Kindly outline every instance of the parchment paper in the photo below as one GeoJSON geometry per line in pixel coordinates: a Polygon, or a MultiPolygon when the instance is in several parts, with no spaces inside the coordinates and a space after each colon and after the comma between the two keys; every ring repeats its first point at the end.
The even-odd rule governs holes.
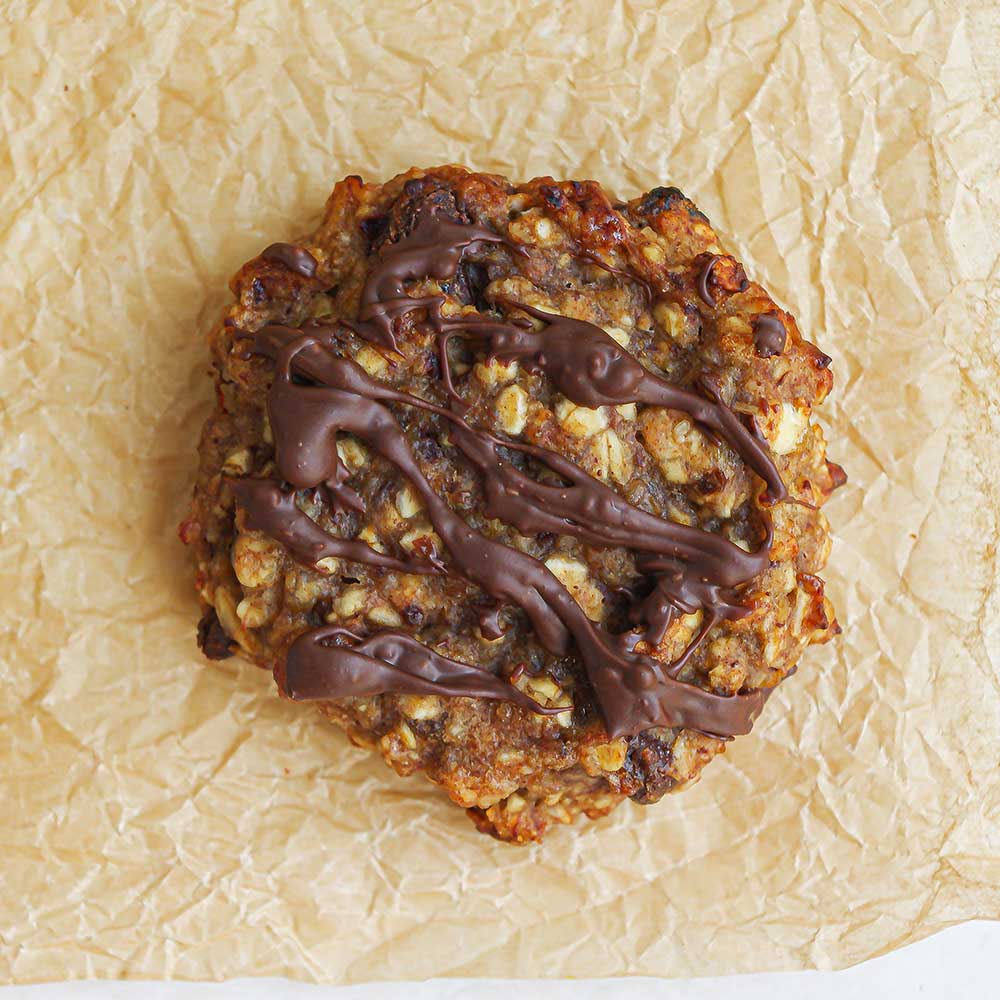
{"type": "Polygon", "coordinates": [[[1000,471],[997,320],[1000,28],[986,4],[909,2],[451,3],[3,3],[0,177],[2,540],[0,554],[3,630],[0,694],[0,978],[21,982],[79,976],[208,978],[263,974],[336,981],[456,975],[522,976],[685,975],[847,965],[970,917],[1000,917],[1000,645],[997,548],[1000,471]],[[233,660],[210,666],[196,652],[190,558],[175,537],[190,492],[197,434],[211,403],[204,336],[227,298],[227,277],[266,244],[308,230],[335,180],[353,171],[377,180],[411,165],[452,161],[511,174],[595,177],[623,196],[671,182],[693,197],[757,276],[833,359],[838,388],[825,413],[832,453],[852,478],[827,509],[838,536],[827,577],[846,632],[838,643],[808,653],[797,676],[773,697],[754,735],[735,744],[694,789],[646,810],[629,803],[612,817],[522,850],[485,839],[429,784],[399,778],[302,707],[278,701],[267,674],[233,660]]]}

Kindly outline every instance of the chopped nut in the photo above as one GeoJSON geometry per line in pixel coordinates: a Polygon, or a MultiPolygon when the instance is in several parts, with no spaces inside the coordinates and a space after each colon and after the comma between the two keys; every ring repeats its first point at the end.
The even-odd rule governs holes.
{"type": "Polygon", "coordinates": [[[593,466],[592,471],[599,479],[606,481],[609,477],[610,463],[607,441],[602,434],[592,439],[588,450],[591,457],[593,466]]]}
{"type": "Polygon", "coordinates": [[[236,602],[227,590],[222,587],[216,587],[214,595],[214,605],[217,616],[224,630],[229,636],[234,637],[241,631],[241,623],[237,616],[236,602]]]}
{"type": "Polygon", "coordinates": [[[684,483],[693,481],[713,463],[713,454],[718,452],[688,418],[675,419],[667,411],[660,408],[648,408],[639,415],[640,430],[648,449],[656,460],[665,479],[672,483],[684,483]]]}
{"type": "Polygon", "coordinates": [[[333,556],[321,558],[316,564],[316,569],[328,575],[336,572],[339,566],[339,561],[333,556]]]}
{"type": "Polygon", "coordinates": [[[789,403],[782,403],[776,429],[770,436],[772,451],[781,455],[786,454],[794,450],[807,426],[809,418],[808,412],[789,403]]]}
{"type": "Polygon", "coordinates": [[[241,533],[234,542],[232,553],[232,564],[238,580],[243,586],[252,588],[269,586],[277,578],[281,561],[281,552],[279,544],[260,532],[241,533]]]}
{"type": "Polygon", "coordinates": [[[648,260],[654,263],[662,263],[665,258],[663,250],[657,243],[648,243],[643,249],[643,255],[648,260]]]}
{"type": "Polygon", "coordinates": [[[245,596],[236,607],[236,615],[245,628],[259,628],[271,620],[276,609],[277,603],[277,590],[260,589],[245,596]]]}
{"type": "Polygon", "coordinates": [[[727,525],[725,532],[726,537],[734,544],[747,552],[751,552],[751,546],[748,541],[740,537],[732,526],[727,525]]]}
{"type": "Polygon", "coordinates": [[[369,346],[365,345],[360,348],[355,356],[354,360],[364,369],[367,374],[375,378],[384,375],[388,367],[388,363],[383,355],[369,346]]]}
{"type": "Polygon", "coordinates": [[[565,398],[561,398],[556,404],[555,410],[556,416],[560,423],[568,433],[581,437],[588,437],[602,430],[608,426],[608,419],[606,407],[602,407],[594,409],[577,406],[565,398]]]}
{"type": "Polygon", "coordinates": [[[414,733],[405,722],[400,722],[397,727],[397,731],[403,744],[411,750],[416,749],[417,743],[414,733]]]}
{"type": "Polygon", "coordinates": [[[773,579],[772,589],[776,593],[790,594],[797,589],[797,580],[794,566],[789,561],[776,568],[773,579]]]}
{"type": "Polygon", "coordinates": [[[419,555],[426,557],[442,552],[442,545],[439,537],[430,527],[413,529],[400,537],[400,544],[405,551],[410,552],[416,551],[419,555]]]}
{"type": "Polygon", "coordinates": [[[798,589],[795,595],[795,603],[791,614],[789,618],[789,626],[793,635],[800,636],[803,634],[803,621],[806,613],[814,602],[812,596],[802,589],[798,589]]]}
{"type": "Polygon", "coordinates": [[[782,641],[783,634],[779,631],[773,630],[768,632],[768,637],[765,642],[762,652],[764,663],[769,666],[773,665],[777,662],[783,644],[782,641]]]}
{"type": "Polygon", "coordinates": [[[358,535],[358,539],[364,542],[377,552],[384,553],[387,551],[385,546],[374,527],[368,524],[358,535]]]}
{"type": "Polygon", "coordinates": [[[366,616],[368,621],[378,625],[393,628],[397,628],[403,624],[401,616],[391,607],[387,605],[379,605],[369,610],[366,616]]]}
{"type": "Polygon", "coordinates": [[[743,665],[743,655],[742,644],[737,636],[719,636],[708,647],[709,679],[713,688],[719,693],[734,694],[744,686],[746,679],[746,671],[743,665]]]}
{"type": "Polygon", "coordinates": [[[334,609],[337,615],[342,618],[348,618],[359,612],[366,602],[368,593],[365,587],[358,585],[351,585],[344,589],[334,602],[334,609]]]}
{"type": "Polygon", "coordinates": [[[519,372],[519,364],[515,361],[502,361],[495,358],[489,358],[484,362],[477,362],[473,369],[476,378],[487,387],[491,388],[511,382],[516,378],[519,372]]]}
{"type": "Polygon", "coordinates": [[[703,616],[701,610],[692,614],[682,615],[673,622],[668,631],[663,648],[673,657],[679,657],[683,652],[700,627],[703,616]]]}
{"type": "Polygon", "coordinates": [[[444,708],[442,699],[436,696],[428,695],[421,696],[415,695],[403,695],[400,699],[400,710],[411,719],[419,721],[436,718],[443,714],[444,708]]]}
{"type": "Polygon", "coordinates": [[[525,679],[525,687],[530,694],[542,699],[547,703],[553,704],[558,702],[563,693],[557,684],[549,676],[544,675],[537,677],[529,677],[525,679]]]}
{"type": "Polygon", "coordinates": [[[559,726],[566,728],[571,726],[573,703],[569,695],[564,691],[549,677],[545,675],[534,677],[530,675],[523,675],[516,680],[512,682],[515,687],[545,707],[566,708],[552,717],[559,726]]]}
{"type": "Polygon", "coordinates": [[[423,507],[421,502],[409,484],[407,484],[404,488],[397,493],[395,500],[395,506],[400,515],[405,519],[409,519],[422,511],[423,507]]]}
{"type": "Polygon", "coordinates": [[[548,245],[556,242],[557,232],[553,223],[536,209],[531,209],[510,222],[508,229],[508,235],[518,243],[534,243],[541,246],[548,245]]]}
{"type": "Polygon", "coordinates": [[[683,310],[678,304],[671,302],[660,302],[653,308],[653,318],[655,323],[666,332],[669,337],[681,347],[691,347],[696,339],[696,329],[693,324],[689,324],[683,310]]]}
{"type": "Polygon", "coordinates": [[[369,456],[367,449],[358,439],[350,435],[339,435],[337,442],[337,451],[340,459],[349,471],[355,472],[368,464],[369,456]]]}
{"type": "Polygon", "coordinates": [[[603,595],[591,581],[586,566],[577,560],[561,555],[554,555],[545,561],[545,565],[563,585],[590,619],[599,620],[603,611],[603,595]]]}
{"type": "Polygon", "coordinates": [[[249,472],[252,466],[252,460],[250,450],[244,447],[233,451],[225,459],[222,466],[222,472],[227,475],[233,476],[244,475],[249,472]]]}
{"type": "Polygon", "coordinates": [[[666,512],[669,517],[669,519],[679,524],[693,526],[697,523],[695,517],[689,512],[673,501],[668,501],[666,505],[666,512]]]}
{"type": "Polygon", "coordinates": [[[311,607],[318,599],[326,593],[328,585],[326,580],[296,566],[288,570],[285,575],[284,587],[286,600],[289,604],[303,609],[311,607]]]}
{"type": "Polygon", "coordinates": [[[689,730],[681,730],[671,749],[671,754],[673,761],[671,770],[675,773],[684,775],[693,773],[697,774],[699,770],[697,763],[698,758],[709,756],[714,752],[711,738],[689,730]]]}
{"type": "Polygon", "coordinates": [[[632,421],[636,419],[637,411],[636,404],[634,403],[621,404],[616,406],[615,409],[621,416],[627,420],[632,421]]]}
{"type": "Polygon", "coordinates": [[[529,196],[523,193],[518,193],[511,196],[508,200],[507,205],[509,214],[511,219],[515,218],[526,209],[530,202],[529,196]]]}
{"type": "Polygon", "coordinates": [[[593,748],[593,753],[601,770],[608,772],[619,771],[624,764],[627,752],[627,745],[624,739],[619,738],[608,743],[599,745],[593,748]]]}
{"type": "Polygon", "coordinates": [[[735,338],[738,340],[745,340],[752,334],[752,328],[750,323],[740,316],[728,316],[719,322],[720,331],[724,336],[735,338]]]}
{"type": "Polygon", "coordinates": [[[623,484],[628,482],[631,477],[633,469],[631,457],[618,434],[612,428],[602,432],[593,439],[592,450],[600,470],[605,477],[608,473],[618,482],[623,484]]]}
{"type": "Polygon", "coordinates": [[[509,435],[517,435],[522,432],[527,421],[528,405],[528,398],[523,389],[516,385],[511,385],[501,391],[496,400],[496,408],[501,428],[509,435]]]}
{"type": "Polygon", "coordinates": [[[507,798],[504,804],[504,811],[513,814],[517,814],[523,811],[527,803],[523,797],[516,793],[514,793],[507,798]]]}

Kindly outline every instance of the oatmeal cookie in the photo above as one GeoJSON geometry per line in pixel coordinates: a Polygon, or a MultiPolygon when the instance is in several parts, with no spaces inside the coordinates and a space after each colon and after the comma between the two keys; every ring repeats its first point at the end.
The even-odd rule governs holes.
{"type": "Polygon", "coordinates": [[[314,702],[358,744],[378,751],[400,775],[422,772],[465,809],[479,829],[514,843],[540,839],[552,823],[605,815],[627,797],[644,804],[692,783],[728,740],[750,731],[772,689],[793,671],[804,649],[840,631],[819,575],[831,546],[822,504],[844,479],[811,417],[832,387],[830,363],[721,244],[706,218],[675,188],[658,188],[628,202],[613,201],[596,182],[539,178],[524,184],[451,166],[408,172],[381,185],[350,176],[335,187],[318,230],[292,244],[273,244],[244,266],[231,282],[235,300],[211,335],[218,403],[203,432],[194,500],[180,535],[197,553],[201,648],[210,659],[240,653],[272,672],[283,697],[314,702]]]}

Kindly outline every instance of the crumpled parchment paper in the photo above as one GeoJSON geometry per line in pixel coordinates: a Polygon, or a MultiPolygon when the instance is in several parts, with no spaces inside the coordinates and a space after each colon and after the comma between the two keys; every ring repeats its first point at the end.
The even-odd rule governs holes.
{"type": "Polygon", "coordinates": [[[1000,917],[1000,644],[997,547],[1000,500],[997,309],[1000,28],[988,4],[909,2],[472,3],[114,3],[2,3],[0,141],[0,593],[0,978],[286,976],[335,981],[434,976],[673,976],[848,965],[969,917],[1000,917]],[[191,565],[175,534],[189,497],[198,431],[211,403],[204,336],[227,299],[227,277],[269,242],[309,230],[334,180],[354,171],[372,179],[449,160],[510,174],[594,177],[624,196],[672,182],[694,198],[748,266],[834,360],[837,389],[824,414],[832,455],[852,477],[827,508],[838,537],[826,575],[846,632],[838,643],[808,653],[797,676],[773,697],[753,736],[737,742],[694,789],[646,810],[628,803],[608,821],[553,833],[546,844],[522,850],[485,839],[429,784],[399,778],[305,708],[277,700],[268,675],[234,660],[210,666],[197,654],[191,565]]]}

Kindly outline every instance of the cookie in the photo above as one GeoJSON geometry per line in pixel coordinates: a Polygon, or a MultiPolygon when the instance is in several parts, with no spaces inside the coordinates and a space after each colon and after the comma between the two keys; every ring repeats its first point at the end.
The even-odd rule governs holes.
{"type": "Polygon", "coordinates": [[[595,183],[540,178],[524,184],[453,166],[409,172],[380,185],[349,176],[334,188],[318,230],[292,244],[274,243],[242,268],[231,283],[235,301],[210,336],[218,402],[203,431],[192,511],[180,530],[197,557],[201,648],[210,659],[239,653],[272,672],[282,696],[315,704],[357,744],[378,751],[400,775],[422,772],[466,810],[479,829],[515,843],[541,839],[552,823],[605,815],[627,798],[646,804],[690,784],[730,739],[750,732],[775,686],[792,673],[805,647],[840,631],[819,574],[830,549],[829,525],[819,508],[843,480],[812,414],[832,388],[830,363],[723,246],[703,215],[675,188],[658,188],[629,202],[614,201],[595,183]]]}

